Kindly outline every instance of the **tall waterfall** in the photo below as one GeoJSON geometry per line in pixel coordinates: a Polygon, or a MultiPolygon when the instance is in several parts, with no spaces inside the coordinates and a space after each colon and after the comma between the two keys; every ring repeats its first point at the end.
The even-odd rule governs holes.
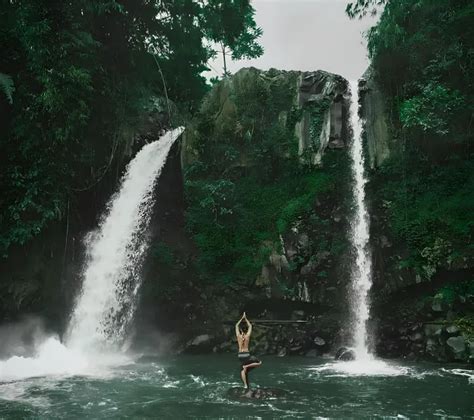
{"type": "Polygon", "coordinates": [[[141,283],[140,274],[142,263],[148,244],[146,232],[150,219],[153,202],[153,189],[166,161],[170,148],[182,132],[182,127],[167,133],[155,142],[145,145],[129,164],[121,182],[120,190],[113,195],[97,229],[88,235],[86,239],[87,255],[88,259],[83,274],[82,290],[77,300],[70,322],[66,337],[67,346],[76,349],[100,350],[104,348],[123,344],[135,310],[137,293],[141,283]]]}
{"type": "Polygon", "coordinates": [[[10,381],[34,376],[63,375],[103,374],[103,367],[126,363],[130,360],[120,350],[124,349],[128,330],[135,311],[137,294],[141,283],[140,272],[145,252],[148,246],[147,231],[152,211],[154,187],[165,163],[171,147],[184,128],[178,128],[167,133],[158,140],[145,146],[129,164],[118,191],[110,200],[97,229],[86,237],[88,259],[83,274],[82,290],[78,297],[69,325],[64,345],[56,335],[46,337],[41,334],[35,344],[36,349],[34,357],[14,356],[4,361],[0,361],[0,381],[10,381]]]}
{"type": "Polygon", "coordinates": [[[351,94],[350,111],[350,118],[353,134],[353,139],[350,151],[352,162],[353,192],[355,209],[351,223],[351,239],[355,257],[351,271],[352,297],[353,331],[354,349],[357,360],[366,360],[372,358],[368,350],[367,322],[369,317],[369,307],[368,294],[372,284],[372,274],[371,253],[369,245],[369,219],[365,196],[365,187],[367,180],[365,176],[363,147],[362,142],[362,122],[358,115],[358,81],[350,81],[351,94]]]}

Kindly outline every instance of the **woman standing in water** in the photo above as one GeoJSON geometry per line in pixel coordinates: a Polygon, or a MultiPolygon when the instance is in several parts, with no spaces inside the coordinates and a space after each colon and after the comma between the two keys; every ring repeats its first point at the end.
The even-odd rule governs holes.
{"type": "Polygon", "coordinates": [[[245,312],[244,312],[240,320],[236,323],[235,327],[235,331],[239,350],[238,357],[241,364],[241,378],[243,382],[245,388],[248,389],[250,385],[248,379],[248,372],[253,369],[260,366],[263,363],[255,357],[250,355],[249,348],[249,344],[252,331],[252,325],[247,318],[245,312]],[[246,322],[246,332],[241,326],[242,320],[246,322]]]}

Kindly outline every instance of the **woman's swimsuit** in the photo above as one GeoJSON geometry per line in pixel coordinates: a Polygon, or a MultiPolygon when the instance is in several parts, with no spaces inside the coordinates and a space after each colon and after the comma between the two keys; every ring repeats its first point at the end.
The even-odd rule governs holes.
{"type": "Polygon", "coordinates": [[[252,363],[258,363],[261,361],[256,358],[256,357],[251,355],[250,352],[246,351],[247,352],[239,352],[238,355],[239,362],[241,363],[241,368],[242,368],[246,365],[248,365],[252,363]]]}

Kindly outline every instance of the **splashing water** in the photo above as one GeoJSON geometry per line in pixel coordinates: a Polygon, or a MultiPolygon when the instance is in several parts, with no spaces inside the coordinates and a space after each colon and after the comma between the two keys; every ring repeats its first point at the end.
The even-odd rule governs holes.
{"type": "Polygon", "coordinates": [[[83,286],[72,316],[67,335],[67,344],[74,348],[102,350],[104,346],[108,347],[123,344],[127,334],[129,325],[135,310],[136,298],[140,283],[141,266],[148,244],[146,233],[152,208],[155,181],[159,176],[164,165],[171,146],[183,130],[179,128],[167,133],[158,141],[146,145],[129,164],[120,189],[111,199],[106,212],[98,229],[90,234],[87,239],[88,261],[84,274],[83,286]]]}
{"type": "Polygon", "coordinates": [[[145,146],[128,165],[119,190],[110,200],[97,230],[88,235],[86,241],[88,260],[84,271],[82,290],[78,297],[67,331],[65,345],[55,336],[45,338],[38,347],[34,357],[21,357],[15,356],[0,362],[0,380],[15,380],[28,377],[51,375],[75,375],[104,374],[104,366],[125,364],[131,360],[122,353],[125,348],[128,330],[135,311],[137,294],[141,283],[140,271],[148,244],[146,233],[150,220],[153,203],[153,191],[172,145],[182,132],[184,128],[178,128],[167,133],[158,140],[145,146]]]}
{"type": "Polygon", "coordinates": [[[355,254],[355,260],[351,271],[352,295],[353,330],[354,350],[357,360],[364,360],[368,361],[374,359],[368,350],[367,323],[369,316],[369,308],[368,295],[372,282],[371,252],[369,246],[369,219],[365,199],[365,186],[367,182],[365,175],[362,139],[362,122],[358,115],[358,86],[357,81],[350,81],[350,88],[351,92],[350,113],[351,125],[353,133],[353,139],[350,150],[352,162],[352,174],[354,182],[353,189],[355,208],[353,219],[351,223],[351,239],[355,254]]]}

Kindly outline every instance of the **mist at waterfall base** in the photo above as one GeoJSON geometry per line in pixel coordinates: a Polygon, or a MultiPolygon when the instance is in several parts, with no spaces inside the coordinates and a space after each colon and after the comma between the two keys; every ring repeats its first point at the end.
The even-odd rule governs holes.
{"type": "Polygon", "coordinates": [[[63,343],[54,335],[46,335],[39,324],[27,331],[26,324],[16,326],[17,338],[3,336],[2,341],[17,349],[17,354],[4,361],[0,361],[0,381],[8,381],[37,376],[66,375],[104,375],[108,367],[132,362],[126,354],[129,329],[135,310],[136,300],[140,284],[140,271],[148,244],[146,235],[154,200],[154,189],[172,145],[182,132],[182,127],[168,132],[157,141],[145,145],[128,165],[119,189],[111,198],[96,230],[90,233],[85,240],[87,260],[83,274],[82,288],[77,299],[63,343]],[[25,342],[30,342],[29,350],[25,351],[25,342]],[[27,337],[19,340],[21,336],[27,337]]]}
{"type": "Polygon", "coordinates": [[[366,325],[370,315],[369,293],[372,283],[372,266],[370,244],[370,220],[366,202],[365,188],[367,181],[365,173],[365,164],[362,135],[363,131],[363,122],[359,115],[359,108],[358,81],[349,81],[350,95],[350,124],[352,132],[352,141],[350,146],[351,168],[353,183],[352,187],[353,195],[353,212],[350,224],[351,225],[350,238],[353,250],[353,260],[351,266],[351,291],[349,296],[352,316],[351,322],[352,338],[351,349],[355,356],[355,360],[334,362],[315,367],[317,371],[340,372],[349,375],[371,376],[404,375],[408,373],[406,369],[396,364],[386,362],[375,358],[369,350],[369,336],[366,325]]]}

